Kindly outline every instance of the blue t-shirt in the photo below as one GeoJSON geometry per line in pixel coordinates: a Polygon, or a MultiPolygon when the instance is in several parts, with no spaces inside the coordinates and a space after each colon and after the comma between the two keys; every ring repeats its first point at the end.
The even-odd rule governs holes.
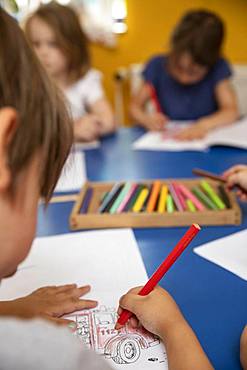
{"type": "Polygon", "coordinates": [[[213,113],[218,110],[215,94],[215,88],[218,83],[232,75],[231,68],[225,59],[220,58],[203,79],[197,83],[190,85],[184,85],[176,81],[169,73],[167,64],[168,60],[167,56],[160,55],[151,59],[147,64],[143,72],[144,80],[151,83],[154,87],[163,112],[172,120],[195,120],[213,113]]]}

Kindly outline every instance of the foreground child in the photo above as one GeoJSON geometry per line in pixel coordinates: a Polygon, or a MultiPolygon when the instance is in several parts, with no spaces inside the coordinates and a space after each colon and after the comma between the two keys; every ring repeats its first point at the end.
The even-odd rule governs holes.
{"type": "Polygon", "coordinates": [[[222,56],[221,48],[224,36],[224,25],[220,18],[214,13],[204,10],[192,10],[185,14],[174,30],[171,39],[171,46],[168,54],[154,57],[147,64],[143,73],[144,81],[140,89],[132,100],[130,111],[132,116],[135,121],[149,130],[161,131],[169,120],[180,121],[193,121],[193,126],[184,130],[176,137],[181,140],[190,140],[203,137],[212,129],[234,122],[238,117],[238,111],[235,94],[233,90],[229,79],[232,73],[229,64],[222,56]],[[146,109],[146,103],[153,96],[151,89],[155,91],[160,108],[160,112],[148,113],[146,109]]]}
{"type": "Polygon", "coordinates": [[[116,129],[111,108],[105,96],[101,81],[101,72],[91,68],[87,39],[80,25],[79,20],[75,12],[71,8],[54,3],[41,6],[28,20],[26,24],[26,34],[38,57],[45,68],[50,75],[64,92],[70,107],[74,121],[74,136],[77,141],[90,141],[112,132],[116,129]]]}
{"type": "MultiPolygon", "coordinates": [[[[0,180],[0,280],[14,274],[29,252],[35,234],[38,203],[41,196],[48,202],[72,144],[72,129],[64,105],[56,90],[49,80],[31,51],[15,21],[0,8],[0,180]]],[[[44,320],[30,319],[39,317],[50,318],[59,314],[91,306],[89,300],[83,305],[79,298],[88,288],[78,288],[71,286],[51,287],[42,295],[42,291],[36,292],[36,298],[31,296],[13,309],[0,318],[0,368],[6,370],[41,370],[77,370],[81,369],[92,370],[109,370],[109,365],[94,353],[84,348],[80,342],[65,328],[59,328],[44,320]]],[[[192,330],[186,322],[173,299],[162,288],[157,288],[148,297],[141,297],[136,294],[137,290],[131,291],[121,299],[120,306],[132,311],[145,328],[159,335],[166,345],[170,370],[189,370],[193,369],[208,370],[212,368],[192,330]]],[[[132,319],[132,324],[137,325],[136,319],[132,319]]],[[[93,301],[91,308],[97,303],[93,301]]]]}

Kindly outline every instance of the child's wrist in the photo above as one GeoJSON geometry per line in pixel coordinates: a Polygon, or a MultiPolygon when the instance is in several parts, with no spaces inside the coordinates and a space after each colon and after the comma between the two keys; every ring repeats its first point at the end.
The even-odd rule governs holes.
{"type": "Polygon", "coordinates": [[[184,332],[185,328],[188,328],[188,325],[182,314],[174,320],[172,320],[169,322],[164,323],[164,325],[162,325],[159,334],[160,338],[165,342],[173,337],[178,331],[183,330],[184,332]]]}

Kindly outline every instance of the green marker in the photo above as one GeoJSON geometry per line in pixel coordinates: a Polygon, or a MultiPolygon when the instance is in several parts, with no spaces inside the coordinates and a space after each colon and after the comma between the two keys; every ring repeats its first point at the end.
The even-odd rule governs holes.
{"type": "Polygon", "coordinates": [[[192,190],[192,193],[205,205],[208,209],[217,210],[219,209],[216,206],[206,194],[201,191],[198,187],[194,187],[192,190]]]}
{"type": "Polygon", "coordinates": [[[193,202],[189,199],[187,199],[186,201],[187,207],[188,205],[188,210],[192,212],[196,212],[196,208],[193,202]]]}
{"type": "Polygon", "coordinates": [[[175,210],[172,196],[169,194],[167,196],[167,204],[166,202],[167,212],[169,213],[173,213],[174,211],[175,210]]]}
{"type": "Polygon", "coordinates": [[[126,196],[129,191],[131,187],[131,183],[126,183],[116,199],[109,211],[110,214],[116,213],[125,196],[126,196]]]}
{"type": "Polygon", "coordinates": [[[222,210],[226,208],[225,204],[222,201],[210,185],[209,183],[204,180],[202,181],[201,182],[201,186],[203,189],[215,204],[217,207],[217,208],[222,210]]]}

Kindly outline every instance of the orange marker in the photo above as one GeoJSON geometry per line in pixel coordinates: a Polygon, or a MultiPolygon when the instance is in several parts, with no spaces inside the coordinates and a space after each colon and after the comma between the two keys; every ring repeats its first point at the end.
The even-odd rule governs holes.
{"type": "Polygon", "coordinates": [[[147,209],[146,209],[149,213],[154,211],[157,201],[159,194],[159,192],[161,187],[161,183],[158,179],[157,181],[155,181],[152,188],[150,197],[147,205],[147,209]]]}

